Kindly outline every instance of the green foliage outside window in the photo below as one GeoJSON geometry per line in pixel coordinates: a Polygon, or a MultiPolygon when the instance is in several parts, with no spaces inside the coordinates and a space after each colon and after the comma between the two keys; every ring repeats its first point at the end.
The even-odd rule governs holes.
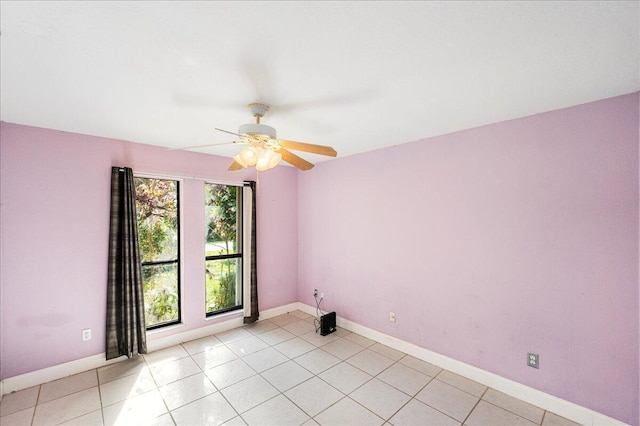
{"type": "Polygon", "coordinates": [[[178,190],[176,181],[144,178],[135,178],[136,192],[136,205],[140,252],[143,263],[142,267],[146,322],[147,328],[161,323],[179,320],[179,291],[178,280],[179,276],[178,259],[178,190]]]}
{"type": "Polygon", "coordinates": [[[239,192],[237,187],[218,184],[205,184],[206,243],[205,254],[207,258],[206,264],[205,277],[206,296],[205,305],[206,312],[213,312],[227,309],[240,305],[239,298],[240,294],[239,288],[241,271],[241,255],[238,244],[238,196],[239,192]],[[226,258],[215,258],[229,255],[236,255],[236,257],[226,258]]]}
{"type": "Polygon", "coordinates": [[[206,262],[206,312],[214,312],[236,306],[238,304],[236,300],[236,281],[237,259],[227,259],[223,260],[211,260],[206,262]]]}

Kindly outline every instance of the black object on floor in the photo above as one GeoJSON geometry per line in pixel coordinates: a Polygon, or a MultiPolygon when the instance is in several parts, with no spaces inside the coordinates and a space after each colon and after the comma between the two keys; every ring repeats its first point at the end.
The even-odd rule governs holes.
{"type": "Polygon", "coordinates": [[[320,335],[324,336],[336,331],[336,312],[331,312],[320,317],[320,335]]]}

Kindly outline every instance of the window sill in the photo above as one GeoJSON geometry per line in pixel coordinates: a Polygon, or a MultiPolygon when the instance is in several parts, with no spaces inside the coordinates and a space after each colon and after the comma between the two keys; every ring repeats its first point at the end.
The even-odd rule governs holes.
{"type": "Polygon", "coordinates": [[[206,321],[215,320],[232,317],[238,316],[242,316],[244,312],[244,308],[240,308],[235,310],[226,312],[220,314],[216,314],[204,317],[206,321]]]}
{"type": "Polygon", "coordinates": [[[174,324],[163,327],[161,327],[146,331],[147,336],[149,336],[162,333],[169,331],[178,329],[183,327],[186,325],[183,323],[177,323],[179,324],[174,324]]]}

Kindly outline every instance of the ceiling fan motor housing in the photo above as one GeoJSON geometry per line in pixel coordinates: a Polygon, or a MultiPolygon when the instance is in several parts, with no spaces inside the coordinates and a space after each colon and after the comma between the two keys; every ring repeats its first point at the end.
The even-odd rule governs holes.
{"type": "Polygon", "coordinates": [[[266,136],[273,139],[277,139],[276,136],[276,129],[270,126],[258,123],[248,123],[240,126],[238,133],[242,135],[261,135],[266,136]]]}

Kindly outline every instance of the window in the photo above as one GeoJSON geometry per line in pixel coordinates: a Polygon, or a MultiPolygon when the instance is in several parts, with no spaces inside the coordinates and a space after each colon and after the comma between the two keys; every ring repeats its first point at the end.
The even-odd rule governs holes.
{"type": "Polygon", "coordinates": [[[138,178],[134,179],[136,190],[136,205],[140,252],[141,257],[145,305],[145,316],[147,329],[151,329],[180,322],[180,273],[179,250],[179,216],[178,212],[179,188],[177,181],[151,178],[138,178]]]}
{"type": "Polygon", "coordinates": [[[205,304],[205,311],[208,316],[242,308],[242,265],[243,261],[242,244],[242,188],[227,185],[206,183],[205,188],[205,289],[206,293],[205,304]]]}

